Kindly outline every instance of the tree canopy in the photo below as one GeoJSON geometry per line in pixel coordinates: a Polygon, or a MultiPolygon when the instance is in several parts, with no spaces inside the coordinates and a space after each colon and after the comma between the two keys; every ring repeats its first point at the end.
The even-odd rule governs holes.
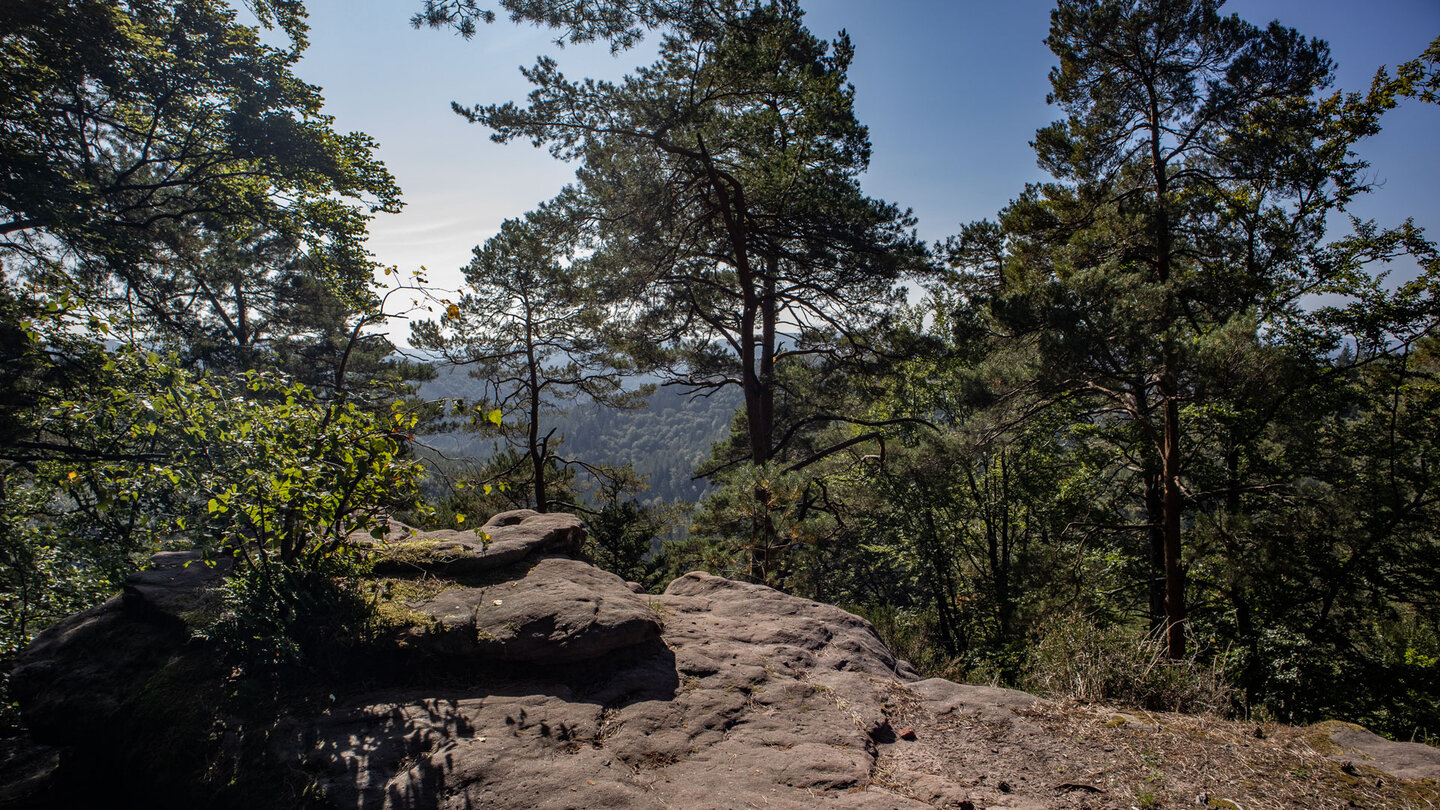
{"type": "Polygon", "coordinates": [[[236,10],[220,0],[50,3],[20,0],[0,13],[0,330],[0,612],[5,618],[0,658],[46,623],[98,596],[159,547],[193,546],[244,557],[278,611],[295,601],[274,569],[324,567],[341,555],[348,533],[371,526],[385,506],[413,497],[419,469],[401,456],[411,417],[386,407],[394,388],[367,382],[373,376],[399,376],[383,359],[392,347],[372,330],[382,313],[365,231],[372,215],[400,208],[399,190],[365,134],[336,132],[318,90],[293,74],[306,42],[303,8],[290,0],[250,4],[262,22],[285,30],[287,45],[266,45],[258,29],[238,22],[236,10]]]}
{"type": "MultiPolygon", "coordinates": [[[[1147,520],[1164,596],[1156,595],[1174,657],[1183,654],[1186,616],[1182,534],[1194,497],[1186,494],[1186,469],[1195,453],[1186,447],[1185,423],[1227,376],[1279,362],[1272,337],[1305,318],[1305,298],[1321,290],[1339,290],[1337,272],[1324,253],[1326,219],[1367,188],[1363,163],[1351,150],[1357,140],[1378,131],[1380,114],[1394,105],[1402,82],[1380,77],[1368,94],[1326,95],[1333,69],[1326,44],[1275,23],[1264,28],[1219,13],[1220,3],[1097,2],[1062,2],[1053,13],[1049,43],[1060,63],[1051,72],[1051,99],[1068,117],[1036,133],[1037,160],[1056,180],[1031,187],[1001,215],[1001,230],[974,227],[957,244],[956,259],[972,272],[993,276],[996,315],[1007,330],[1032,339],[1041,364],[1039,383],[1046,396],[1090,399],[1095,413],[1127,421],[1135,431],[1134,459],[1145,477],[1147,520]]],[[[1262,413],[1264,392],[1251,388],[1247,405],[1262,413]]]]}
{"type": "Polygon", "coordinates": [[[864,357],[872,350],[866,331],[881,323],[899,294],[896,284],[906,272],[923,268],[924,259],[907,212],[863,195],[857,178],[869,162],[868,134],[853,114],[853,90],[845,79],[853,50],[845,34],[829,44],[806,31],[797,2],[727,2],[709,6],[704,19],[687,17],[662,29],[659,60],[617,83],[567,80],[554,59],[544,57],[524,73],[535,87],[524,108],[513,103],[456,109],[495,130],[495,140],[528,139],[562,159],[580,161],[577,184],[562,198],[592,254],[585,259],[599,299],[610,303],[613,325],[641,366],[663,369],[672,381],[702,392],[733,386],[743,391],[747,442],[742,459],[759,466],[778,456],[792,433],[780,415],[821,422],[844,417],[797,399],[782,409],[784,363],[864,357]]]}
{"type": "Polygon", "coordinates": [[[880,317],[903,271],[919,263],[906,214],[861,194],[857,179],[870,159],[866,132],[853,116],[853,91],[844,81],[852,50],[843,36],[831,46],[804,30],[796,3],[720,5],[722,26],[699,33],[665,31],[660,60],[618,84],[568,81],[548,57],[525,73],[536,87],[526,108],[510,104],[463,109],[464,114],[495,129],[497,141],[524,137],[548,146],[557,157],[580,160],[579,181],[568,201],[595,251],[588,263],[602,270],[609,286],[602,294],[619,302],[635,349],[674,346],[682,352],[646,358],[670,366],[679,379],[701,390],[735,384],[745,392],[750,461],[761,464],[776,454],[775,367],[789,356],[863,349],[862,331],[880,317]]]}
{"type": "Polygon", "coordinates": [[[287,5],[262,4],[261,16],[284,23],[296,38],[290,50],[265,45],[255,29],[238,24],[228,4],[208,1],[197,3],[12,3],[0,15],[5,30],[0,150],[8,169],[0,183],[0,244],[5,264],[5,295],[23,300],[70,300],[113,329],[154,341],[172,339],[197,360],[240,363],[264,345],[315,328],[299,298],[332,296],[345,312],[358,312],[376,304],[370,281],[374,266],[364,245],[366,223],[375,212],[399,210],[399,192],[365,134],[334,132],[318,91],[291,72],[303,49],[303,23],[287,5]]]}

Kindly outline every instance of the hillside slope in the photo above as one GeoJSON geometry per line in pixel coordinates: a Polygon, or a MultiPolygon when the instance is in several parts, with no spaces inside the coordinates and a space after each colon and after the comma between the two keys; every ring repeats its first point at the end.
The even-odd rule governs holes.
{"type": "MultiPolygon", "coordinates": [[[[561,455],[593,464],[618,466],[628,464],[648,479],[649,489],[639,498],[644,502],[662,504],[699,500],[709,486],[702,480],[694,480],[694,471],[709,457],[711,445],[726,435],[741,400],[738,391],[725,391],[707,398],[692,397],[673,387],[658,387],[643,409],[620,411],[584,402],[544,417],[543,430],[555,429],[561,455]]],[[[420,394],[424,399],[461,398],[473,400],[484,388],[461,367],[436,365],[437,377],[421,385],[420,394]]],[[[495,453],[496,441],[468,431],[422,437],[425,444],[451,458],[483,460],[495,453]]]]}

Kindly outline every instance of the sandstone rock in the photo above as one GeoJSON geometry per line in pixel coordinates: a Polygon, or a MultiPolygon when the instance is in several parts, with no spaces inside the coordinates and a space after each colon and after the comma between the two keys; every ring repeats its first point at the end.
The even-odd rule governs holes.
{"type": "Polygon", "coordinates": [[[413,576],[424,574],[459,580],[483,576],[537,554],[577,554],[585,536],[583,524],[576,516],[562,513],[541,514],[527,509],[499,513],[475,531],[444,530],[423,532],[392,522],[382,540],[376,541],[366,535],[352,535],[352,541],[369,545],[373,550],[373,569],[377,575],[413,576]]]}
{"type": "MultiPolygon", "coordinates": [[[[374,542],[385,585],[412,596],[398,615],[416,617],[412,627],[362,653],[359,666],[280,698],[272,712],[221,718],[221,673],[203,665],[210,650],[187,641],[186,617],[205,612],[223,570],[185,566],[186,556],[157,556],[154,569],[131,579],[121,597],[56,625],[21,656],[12,684],[38,736],[55,745],[13,770],[32,792],[102,775],[91,792],[62,806],[248,807],[260,800],[236,779],[268,780],[278,787],[259,804],[372,810],[490,808],[1014,808],[1127,806],[1135,783],[1153,772],[1151,750],[1170,758],[1190,737],[1104,719],[1121,714],[1106,709],[1093,716],[1013,690],[921,679],[885,647],[870,624],[844,610],[699,572],[679,578],[661,596],[645,596],[617,577],[556,553],[577,548],[584,530],[571,515],[503,514],[481,528],[492,536],[488,547],[472,532],[435,532],[374,542]],[[166,791],[198,775],[210,780],[191,796],[166,791]],[[218,804],[205,793],[219,783],[232,791],[218,804]]],[[[1435,776],[1435,749],[1391,743],[1347,725],[1327,737],[1348,759],[1404,778],[1435,776]]],[[[1243,745],[1224,749],[1236,762],[1227,769],[1186,768],[1197,779],[1225,780],[1248,763],[1243,745]]]]}
{"type": "Polygon", "coordinates": [[[20,810],[29,810],[40,807],[31,798],[53,789],[54,778],[59,768],[60,751],[54,747],[41,745],[24,745],[24,740],[0,738],[0,808],[20,810]]]}
{"type": "Polygon", "coordinates": [[[145,625],[138,625],[124,613],[122,597],[116,596],[99,606],[67,618],[42,632],[18,657],[9,679],[8,688],[21,707],[24,719],[39,740],[65,742],[64,735],[78,723],[80,733],[87,733],[89,720],[113,713],[127,693],[121,686],[128,672],[133,672],[132,658],[142,667],[153,666],[155,658],[166,653],[173,642],[166,633],[145,625]],[[126,644],[107,643],[103,640],[118,634],[125,637],[126,644]]]}
{"type": "MultiPolygon", "coordinates": [[[[685,616],[705,616],[723,626],[722,636],[699,639],[691,661],[680,664],[698,672],[723,666],[741,648],[757,651],[768,667],[787,673],[814,670],[853,671],[884,678],[896,678],[899,663],[868,622],[836,607],[789,596],[768,587],[733,581],[701,572],[692,572],[673,581],[659,602],[685,616]]],[[[676,628],[676,634],[684,638],[692,635],[683,621],[676,628]]]]}
{"type": "Polygon", "coordinates": [[[1016,721],[1015,712],[1029,708],[1039,699],[1033,695],[1017,690],[990,686],[961,684],[938,678],[933,678],[909,684],[909,689],[924,701],[928,710],[937,716],[952,713],[959,715],[967,712],[990,721],[1007,725],[1016,721]]]}
{"type": "MultiPolygon", "coordinates": [[[[918,800],[933,807],[952,808],[963,808],[969,800],[970,790],[948,778],[917,771],[902,770],[892,775],[892,779],[906,787],[908,793],[918,800]]],[[[974,810],[974,806],[971,802],[970,807],[974,810]]]]}
{"type": "MultiPolygon", "coordinates": [[[[918,808],[930,806],[872,783],[878,750],[867,734],[899,685],[893,659],[866,622],[837,609],[709,575],[691,574],[652,602],[665,621],[662,643],[636,644],[627,658],[532,671],[533,682],[477,685],[437,697],[435,690],[359,695],[320,718],[291,720],[277,736],[276,756],[310,772],[336,806],[344,808],[475,807],[775,808],[918,808]]],[[[546,559],[529,570],[570,575],[574,561],[546,559]]]]}
{"type": "Polygon", "coordinates": [[[164,552],[153,556],[150,568],[127,577],[122,593],[93,608],[65,619],[42,632],[17,656],[8,686],[23,708],[24,719],[40,739],[61,742],[76,734],[91,734],[108,722],[143,683],[171,658],[188,639],[193,625],[219,606],[215,587],[230,569],[231,559],[206,560],[200,552],[164,552]]]}
{"type": "Polygon", "coordinates": [[[432,599],[410,607],[435,618],[439,648],[471,654],[484,659],[514,662],[575,663],[658,638],[661,628],[660,616],[643,597],[632,592],[619,577],[576,560],[548,557],[527,570],[521,578],[482,587],[462,587],[445,590],[432,599]]]}
{"type": "Polygon", "coordinates": [[[1315,727],[1340,751],[1331,756],[1332,760],[1367,766],[1402,779],[1421,779],[1440,780],[1440,748],[1417,743],[1391,741],[1353,724],[1331,721],[1315,727]]]}
{"type": "Polygon", "coordinates": [[[152,609],[162,614],[195,623],[218,610],[219,602],[215,589],[233,569],[234,559],[227,556],[208,556],[198,551],[160,552],[152,556],[146,569],[128,576],[124,584],[124,592],[134,607],[141,610],[152,609]]]}

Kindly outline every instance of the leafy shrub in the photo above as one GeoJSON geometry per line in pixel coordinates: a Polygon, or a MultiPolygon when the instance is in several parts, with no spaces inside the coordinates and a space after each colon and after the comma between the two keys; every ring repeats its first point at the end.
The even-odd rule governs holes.
{"type": "Polygon", "coordinates": [[[388,416],[377,415],[349,402],[321,401],[313,390],[271,375],[251,373],[244,376],[244,396],[206,396],[201,407],[189,407],[187,433],[195,436],[198,445],[187,445],[179,457],[177,475],[192,475],[196,492],[206,499],[207,522],[226,547],[242,552],[250,566],[264,565],[268,554],[283,562],[322,566],[345,547],[349,535],[375,527],[389,507],[414,503],[422,470],[420,463],[403,458],[398,436],[415,427],[417,417],[397,402],[388,416]]]}
{"type": "Polygon", "coordinates": [[[1262,711],[1285,723],[1305,723],[1323,719],[1339,719],[1364,725],[1372,730],[1399,740],[1432,739],[1440,732],[1440,654],[1434,629],[1414,617],[1398,617],[1390,621],[1350,631],[1362,643],[1347,645],[1335,634],[1313,626],[1307,634],[1284,627],[1263,629],[1249,660],[1249,671],[1261,674],[1249,691],[1250,709],[1262,711]]]}
{"type": "Polygon", "coordinates": [[[363,639],[372,621],[372,605],[354,581],[355,564],[337,555],[317,564],[301,566],[271,560],[263,565],[240,569],[222,585],[222,612],[216,621],[197,634],[216,643],[245,672],[272,671],[298,668],[315,669],[323,664],[324,653],[339,644],[352,644],[363,639]]]}
{"type": "Polygon", "coordinates": [[[277,373],[251,373],[229,376],[186,371],[173,359],[130,347],[106,354],[84,399],[49,393],[29,415],[29,429],[56,448],[22,472],[13,467],[0,490],[0,618],[5,619],[0,645],[0,665],[50,622],[102,600],[127,573],[161,547],[205,547],[240,558],[230,590],[230,625],[216,627],[217,637],[233,642],[252,660],[291,661],[309,641],[307,622],[329,621],[350,610],[335,578],[348,574],[349,537],[375,528],[390,508],[416,501],[421,464],[405,457],[400,439],[415,426],[416,416],[399,405],[380,413],[335,396],[326,397],[277,373]]]}

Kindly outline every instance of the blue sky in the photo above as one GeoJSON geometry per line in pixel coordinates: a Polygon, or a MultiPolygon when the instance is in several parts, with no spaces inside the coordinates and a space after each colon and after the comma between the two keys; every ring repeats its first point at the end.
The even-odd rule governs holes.
{"type": "MultiPolygon", "coordinates": [[[[543,52],[555,55],[566,75],[617,78],[653,54],[646,45],[612,58],[604,46],[555,48],[543,30],[497,21],[466,41],[445,32],[411,29],[406,21],[418,3],[401,0],[309,0],[312,44],[297,72],[321,88],[339,129],[366,131],[381,143],[380,156],[398,178],[407,202],[405,212],[376,219],[370,246],[379,261],[406,269],[425,265],[437,286],[455,286],[473,247],[493,234],[504,219],[522,214],[555,194],[574,172],[526,143],[493,144],[486,130],[451,113],[450,102],[489,104],[522,98],[529,89],[517,70],[543,52]]],[[[1030,181],[1042,179],[1029,145],[1035,130],[1059,116],[1045,101],[1053,56],[1044,45],[1051,3],[1040,0],[805,0],[811,32],[827,37],[844,27],[857,46],[851,73],[859,119],[870,127],[874,158],[863,184],[869,194],[915,209],[923,239],[944,239],[963,222],[994,215],[1030,181]]],[[[1366,87],[1376,68],[1415,58],[1440,31],[1440,0],[1232,0],[1224,9],[1260,24],[1274,19],[1329,42],[1338,68],[1338,87],[1357,90],[1366,87]]],[[[1361,148],[1382,188],[1354,210],[1392,225],[1409,216],[1440,238],[1436,188],[1440,188],[1440,106],[1413,103],[1387,114],[1384,131],[1361,148]]]]}

